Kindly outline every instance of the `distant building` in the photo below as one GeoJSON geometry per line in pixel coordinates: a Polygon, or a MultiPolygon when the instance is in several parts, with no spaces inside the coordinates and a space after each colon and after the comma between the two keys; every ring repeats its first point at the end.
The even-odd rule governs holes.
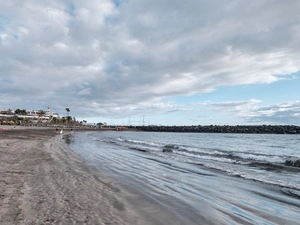
{"type": "Polygon", "coordinates": [[[58,118],[59,117],[58,113],[54,112],[51,112],[49,105],[45,115],[50,117],[53,116],[51,117],[58,118]]]}
{"type": "Polygon", "coordinates": [[[55,118],[59,117],[58,113],[54,112],[51,111],[49,105],[48,108],[44,115],[42,116],[40,116],[41,112],[40,110],[26,110],[27,114],[27,116],[37,117],[46,118],[55,117],[55,118]]]}
{"type": "Polygon", "coordinates": [[[14,111],[10,110],[2,110],[1,109],[0,114],[5,115],[14,115],[14,111]]]}
{"type": "Polygon", "coordinates": [[[36,116],[40,116],[38,115],[40,114],[38,110],[26,110],[27,116],[34,116],[32,117],[36,116]]]}
{"type": "Polygon", "coordinates": [[[41,110],[26,110],[26,115],[16,115],[14,111],[10,110],[0,110],[0,116],[7,117],[11,117],[16,116],[20,118],[28,118],[37,119],[35,118],[44,119],[48,119],[52,118],[50,117],[57,118],[59,117],[58,113],[54,112],[51,111],[49,105],[47,111],[41,115],[41,110]]]}

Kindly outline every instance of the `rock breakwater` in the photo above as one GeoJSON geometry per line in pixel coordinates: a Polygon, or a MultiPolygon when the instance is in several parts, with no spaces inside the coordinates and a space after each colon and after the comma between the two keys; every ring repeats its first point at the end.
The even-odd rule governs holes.
{"type": "Polygon", "coordinates": [[[218,125],[211,125],[205,126],[197,125],[195,126],[138,126],[135,128],[142,131],[157,132],[180,132],[203,133],[250,133],[273,134],[300,134],[300,127],[292,125],[260,125],[250,126],[242,125],[232,126],[226,125],[222,126],[218,125]]]}

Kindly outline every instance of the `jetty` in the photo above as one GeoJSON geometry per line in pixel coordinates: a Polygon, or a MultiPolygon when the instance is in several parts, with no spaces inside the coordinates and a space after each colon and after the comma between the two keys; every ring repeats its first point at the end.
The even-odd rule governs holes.
{"type": "Polygon", "coordinates": [[[292,125],[238,125],[234,126],[230,125],[194,125],[192,126],[136,126],[135,128],[140,131],[157,132],[172,132],[195,133],[247,133],[268,134],[300,134],[300,127],[292,125]]]}

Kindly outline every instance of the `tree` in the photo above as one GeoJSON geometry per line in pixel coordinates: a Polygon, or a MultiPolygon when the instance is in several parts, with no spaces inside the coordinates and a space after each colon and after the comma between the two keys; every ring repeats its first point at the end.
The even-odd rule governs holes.
{"type": "Polygon", "coordinates": [[[22,115],[27,115],[27,113],[25,109],[22,110],[18,108],[18,109],[15,110],[15,114],[22,115]]]}
{"type": "Polygon", "coordinates": [[[70,109],[68,108],[64,109],[67,111],[67,115],[69,118],[69,115],[70,109]]]}
{"type": "Polygon", "coordinates": [[[69,125],[70,121],[72,121],[72,117],[71,116],[67,116],[67,120],[69,125]]]}
{"type": "Polygon", "coordinates": [[[53,117],[52,120],[53,123],[57,124],[58,120],[56,117],[53,117]]]}
{"type": "Polygon", "coordinates": [[[21,110],[20,109],[16,109],[15,112],[16,114],[21,115],[21,110]]]}
{"type": "Polygon", "coordinates": [[[44,116],[46,113],[44,110],[39,110],[38,115],[39,113],[40,117],[44,116]]]}

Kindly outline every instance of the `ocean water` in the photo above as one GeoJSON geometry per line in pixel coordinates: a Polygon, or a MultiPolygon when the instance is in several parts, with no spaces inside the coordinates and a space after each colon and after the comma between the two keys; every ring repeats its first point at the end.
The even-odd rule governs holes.
{"type": "Polygon", "coordinates": [[[300,135],[241,134],[172,133],[138,132],[110,132],[78,132],[65,138],[68,145],[75,151],[100,170],[115,178],[119,184],[127,187],[153,199],[158,205],[172,211],[186,224],[300,224],[300,135]]]}

